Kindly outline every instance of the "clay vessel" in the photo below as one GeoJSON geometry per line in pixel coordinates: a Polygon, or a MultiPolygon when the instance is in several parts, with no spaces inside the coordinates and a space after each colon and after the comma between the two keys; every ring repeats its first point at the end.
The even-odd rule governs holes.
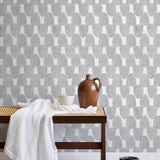
{"type": "Polygon", "coordinates": [[[91,80],[90,75],[91,74],[87,74],[86,77],[86,79],[81,82],[78,87],[78,95],[79,103],[81,108],[86,108],[91,105],[93,106],[97,106],[97,105],[99,94],[100,89],[102,84],[100,79],[99,78],[95,78],[91,80]],[[96,82],[94,81],[98,80],[99,82],[99,87],[96,82]]]}

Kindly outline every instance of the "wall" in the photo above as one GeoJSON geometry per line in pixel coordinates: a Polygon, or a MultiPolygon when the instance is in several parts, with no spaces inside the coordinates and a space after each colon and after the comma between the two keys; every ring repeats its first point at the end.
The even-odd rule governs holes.
{"type": "MultiPolygon", "coordinates": [[[[87,73],[92,74],[92,78],[97,77],[101,78],[103,85],[99,99],[99,105],[105,107],[108,118],[107,131],[107,151],[119,151],[124,152],[133,151],[137,152],[146,151],[159,151],[160,147],[160,45],[160,0],[0,0],[0,106],[9,106],[16,105],[17,102],[29,102],[39,98],[49,98],[52,102],[57,100],[59,94],[77,94],[77,86],[87,73]]],[[[80,125],[69,126],[64,140],[81,141],[88,140],[97,142],[100,138],[100,125],[85,125],[80,125]]],[[[4,136],[4,125],[0,126],[1,135],[1,140],[4,136]]],[[[78,103],[77,96],[74,103],[78,103]]]]}

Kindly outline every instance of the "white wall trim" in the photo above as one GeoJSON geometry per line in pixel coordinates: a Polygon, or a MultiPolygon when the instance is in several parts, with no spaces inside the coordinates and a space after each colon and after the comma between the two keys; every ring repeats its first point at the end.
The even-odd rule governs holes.
{"type": "MultiPolygon", "coordinates": [[[[141,160],[160,160],[160,152],[150,152],[152,153],[146,152],[140,152],[136,153],[134,152],[130,153],[120,152],[108,152],[110,153],[106,153],[106,160],[119,160],[120,157],[129,156],[135,156],[139,158],[141,160]]],[[[100,160],[100,153],[96,152],[59,152],[58,155],[58,160],[100,160]]],[[[11,160],[2,152],[0,152],[0,160],[11,160]]]]}
{"type": "MultiPolygon", "coordinates": [[[[141,160],[160,160],[160,152],[150,152],[152,153],[146,152],[137,152],[139,153],[133,152],[130,153],[126,152],[128,153],[122,152],[124,153],[120,152],[108,152],[110,153],[106,153],[106,160],[119,160],[120,157],[129,156],[135,156],[139,158],[141,160]]],[[[91,160],[89,159],[94,160],[100,160],[100,153],[96,152],[60,152],[59,155],[59,160],[91,160]]]]}

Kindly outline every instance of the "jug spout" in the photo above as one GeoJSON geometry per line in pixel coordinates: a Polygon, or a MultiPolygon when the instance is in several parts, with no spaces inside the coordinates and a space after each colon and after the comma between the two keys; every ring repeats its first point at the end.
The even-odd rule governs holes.
{"type": "Polygon", "coordinates": [[[87,74],[86,77],[86,79],[90,79],[91,75],[89,74],[87,74]]]}

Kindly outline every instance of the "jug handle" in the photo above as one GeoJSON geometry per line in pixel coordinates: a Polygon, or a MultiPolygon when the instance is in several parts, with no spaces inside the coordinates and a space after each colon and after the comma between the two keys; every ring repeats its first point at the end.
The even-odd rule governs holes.
{"type": "Polygon", "coordinates": [[[99,78],[95,78],[93,79],[94,81],[98,80],[99,82],[99,88],[98,86],[97,91],[99,91],[102,85],[101,80],[99,78]]]}

